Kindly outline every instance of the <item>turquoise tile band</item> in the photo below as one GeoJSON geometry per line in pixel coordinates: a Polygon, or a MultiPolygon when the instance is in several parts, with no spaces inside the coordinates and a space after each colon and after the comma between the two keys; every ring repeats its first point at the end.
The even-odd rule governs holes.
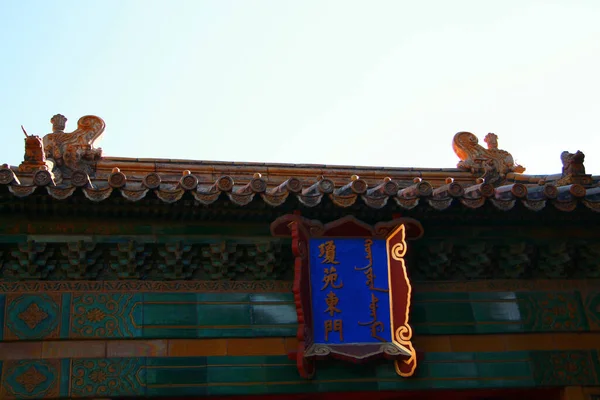
{"type": "MultiPolygon", "coordinates": [[[[104,292],[1,294],[0,301],[1,340],[158,338],[292,337],[296,334],[296,311],[292,293],[156,293],[104,292]]],[[[581,332],[600,329],[600,293],[593,292],[583,296],[577,291],[564,292],[544,292],[414,293],[411,320],[415,335],[490,334],[540,332],[581,332]]]]}
{"type": "Polygon", "coordinates": [[[505,388],[527,388],[559,386],[588,386],[600,384],[598,351],[523,352],[433,353],[424,354],[416,375],[411,378],[402,378],[396,375],[392,362],[381,362],[365,365],[357,365],[338,362],[321,362],[314,380],[309,381],[299,378],[295,363],[284,356],[234,356],[163,358],[119,358],[3,361],[0,365],[3,377],[0,386],[0,398],[120,397],[201,396],[208,395],[281,394],[342,391],[354,390],[359,391],[505,388]]]}

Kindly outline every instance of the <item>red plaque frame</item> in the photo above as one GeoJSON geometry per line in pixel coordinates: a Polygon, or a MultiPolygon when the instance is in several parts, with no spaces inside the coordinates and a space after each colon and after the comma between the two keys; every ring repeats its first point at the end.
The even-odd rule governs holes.
{"type": "Polygon", "coordinates": [[[292,250],[295,257],[293,290],[298,320],[298,329],[297,333],[298,345],[297,351],[289,356],[296,359],[299,374],[304,378],[309,379],[315,375],[315,359],[335,358],[356,363],[364,362],[379,357],[394,359],[396,372],[403,377],[413,376],[417,363],[416,352],[411,342],[412,332],[409,322],[412,289],[408,277],[404,257],[407,250],[406,240],[420,239],[424,232],[422,225],[416,220],[409,218],[400,218],[385,222],[381,222],[371,226],[350,215],[326,224],[314,220],[309,220],[294,214],[288,214],[277,219],[271,225],[271,233],[275,236],[292,236],[292,250]],[[318,237],[357,238],[385,239],[388,262],[388,274],[390,293],[390,311],[392,335],[392,343],[363,345],[358,346],[354,345],[320,346],[317,350],[312,333],[313,321],[310,291],[309,240],[318,237]]]}

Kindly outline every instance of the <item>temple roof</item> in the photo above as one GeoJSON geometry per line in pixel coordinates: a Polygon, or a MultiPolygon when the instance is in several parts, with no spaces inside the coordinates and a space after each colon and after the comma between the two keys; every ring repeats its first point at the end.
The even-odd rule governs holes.
{"type": "Polygon", "coordinates": [[[54,132],[43,137],[25,135],[26,151],[24,162],[18,167],[3,165],[0,169],[0,191],[22,198],[34,195],[46,194],[58,200],[67,199],[79,191],[92,202],[100,202],[118,195],[133,202],[143,199],[151,192],[164,203],[177,203],[189,192],[197,205],[209,206],[222,196],[237,206],[245,206],[257,198],[272,207],[278,207],[294,198],[304,207],[316,207],[327,197],[337,207],[345,208],[360,204],[372,209],[382,208],[391,203],[400,209],[409,210],[421,203],[436,210],[444,210],[457,203],[466,208],[474,209],[490,203],[500,210],[510,210],[520,202],[529,210],[538,211],[551,204],[560,211],[572,211],[580,204],[593,211],[600,211],[600,176],[586,175],[583,166],[583,153],[562,153],[563,173],[545,176],[523,174],[525,168],[516,164],[509,153],[497,148],[497,135],[487,134],[488,149],[483,148],[473,133],[457,132],[451,144],[460,160],[456,168],[398,168],[295,164],[278,164],[133,158],[103,157],[101,149],[94,148],[93,143],[104,131],[104,121],[95,116],[86,116],[79,119],[77,131],[64,133],[65,117],[58,115],[53,117],[54,132]]]}

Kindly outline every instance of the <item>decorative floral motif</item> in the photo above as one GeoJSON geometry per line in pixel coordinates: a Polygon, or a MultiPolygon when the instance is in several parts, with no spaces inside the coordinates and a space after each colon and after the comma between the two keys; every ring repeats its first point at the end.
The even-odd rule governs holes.
{"type": "Polygon", "coordinates": [[[141,314],[141,297],[131,294],[110,294],[104,293],[88,294],[74,293],[72,303],[70,338],[103,338],[126,337],[138,337],[141,333],[141,314]]]}
{"type": "Polygon", "coordinates": [[[74,397],[111,396],[139,396],[143,395],[144,389],[145,372],[142,364],[144,359],[136,358],[121,358],[119,359],[76,359],[72,361],[71,394],[74,397]]]}
{"type": "Polygon", "coordinates": [[[535,315],[535,320],[533,330],[540,331],[571,331],[584,330],[588,328],[584,315],[584,311],[581,306],[581,301],[578,295],[572,292],[542,292],[538,293],[532,293],[522,297],[529,299],[533,315],[535,315]]]}
{"type": "Polygon", "coordinates": [[[97,308],[95,308],[86,312],[86,317],[88,321],[93,322],[99,322],[105,318],[106,314],[101,310],[97,308]]]}
{"type": "Polygon", "coordinates": [[[556,352],[535,352],[533,357],[534,361],[534,375],[537,384],[544,386],[590,386],[599,384],[595,373],[598,363],[596,351],[558,351],[556,352]]]}
{"type": "Polygon", "coordinates": [[[39,324],[39,323],[48,318],[48,314],[41,309],[36,303],[31,303],[26,310],[18,314],[19,319],[20,319],[32,330],[36,328],[39,324]]]}
{"type": "Polygon", "coordinates": [[[28,393],[32,393],[38,386],[48,379],[36,369],[35,366],[31,366],[26,372],[16,378],[16,381],[23,386],[28,393]]]}
{"type": "Polygon", "coordinates": [[[89,376],[91,380],[95,383],[99,384],[104,382],[107,378],[105,371],[98,369],[96,369],[91,372],[89,376]]]}

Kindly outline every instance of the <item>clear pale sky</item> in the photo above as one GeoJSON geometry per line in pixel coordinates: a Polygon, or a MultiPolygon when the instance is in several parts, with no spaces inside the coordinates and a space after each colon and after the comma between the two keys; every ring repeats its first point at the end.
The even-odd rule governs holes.
{"type": "Polygon", "coordinates": [[[458,160],[450,145],[454,133],[465,130],[477,134],[482,145],[486,132],[496,132],[500,147],[509,151],[531,174],[556,173],[561,171],[560,152],[582,150],[586,155],[586,172],[600,175],[600,0],[475,1],[229,0],[138,0],[67,1],[0,0],[0,163],[19,164],[23,156],[22,123],[30,135],[51,132],[50,117],[59,112],[69,117],[67,131],[75,130],[78,117],[89,114],[101,116],[108,126],[99,145],[107,156],[413,167],[454,167],[458,160]]]}

